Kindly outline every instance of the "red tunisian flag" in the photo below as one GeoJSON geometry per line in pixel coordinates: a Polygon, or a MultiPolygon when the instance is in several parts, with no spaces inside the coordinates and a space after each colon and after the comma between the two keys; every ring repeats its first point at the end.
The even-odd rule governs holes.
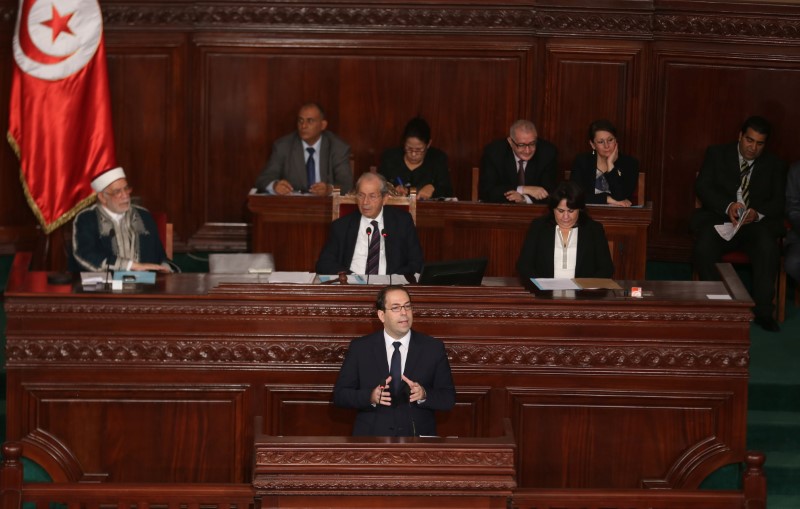
{"type": "Polygon", "coordinates": [[[114,146],[101,14],[97,0],[20,0],[13,46],[15,64],[11,91],[8,140],[20,158],[22,183],[27,200],[46,233],[50,233],[95,199],[90,183],[93,178],[106,170],[117,166],[114,146]]]}

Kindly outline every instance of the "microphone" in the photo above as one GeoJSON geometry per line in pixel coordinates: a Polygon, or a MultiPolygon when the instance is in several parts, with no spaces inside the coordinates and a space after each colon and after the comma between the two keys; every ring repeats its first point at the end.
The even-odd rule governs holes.
{"type": "MultiPolygon", "coordinates": [[[[367,226],[366,231],[367,236],[368,240],[368,254],[369,252],[369,247],[371,243],[371,236],[373,232],[371,226],[367,226]]],[[[366,274],[367,278],[367,286],[369,283],[369,274],[366,274]]],[[[365,272],[367,272],[366,269],[365,272]]],[[[368,257],[369,259],[369,254],[368,257]]]]}
{"type": "Polygon", "coordinates": [[[381,235],[385,238],[389,237],[388,236],[388,235],[385,228],[384,227],[381,231],[381,235]]]}
{"type": "MultiPolygon", "coordinates": [[[[108,263],[108,259],[107,257],[105,261],[106,263],[106,271],[105,284],[104,288],[108,288],[108,286],[106,286],[110,284],[109,276],[111,271],[110,268],[110,264],[108,263]]],[[[112,245],[113,247],[113,243],[115,238],[115,231],[112,227],[109,232],[109,238],[111,239],[112,245]]]]}
{"type": "Polygon", "coordinates": [[[412,436],[416,437],[417,436],[415,424],[415,421],[413,417],[413,406],[410,400],[410,387],[405,381],[401,381],[402,385],[400,391],[408,405],[408,410],[412,431],[412,436]]]}

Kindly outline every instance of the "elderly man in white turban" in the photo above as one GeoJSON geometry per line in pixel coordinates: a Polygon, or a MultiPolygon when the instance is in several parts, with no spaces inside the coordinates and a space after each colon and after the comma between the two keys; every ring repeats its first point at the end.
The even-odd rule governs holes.
{"type": "Polygon", "coordinates": [[[131,203],[131,188],[128,184],[124,171],[120,166],[104,172],[91,182],[92,189],[97,193],[97,202],[79,213],[74,220],[72,241],[73,251],[72,270],[95,271],[118,270],[171,272],[169,266],[166,262],[166,254],[160,239],[155,221],[147,210],[131,203]]]}

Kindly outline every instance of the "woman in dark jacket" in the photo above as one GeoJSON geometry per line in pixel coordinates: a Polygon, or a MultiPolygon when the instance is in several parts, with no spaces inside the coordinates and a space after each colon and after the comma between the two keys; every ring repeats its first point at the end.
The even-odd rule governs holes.
{"type": "Polygon", "coordinates": [[[584,194],[575,182],[561,182],[548,198],[548,210],[545,215],[532,221],[524,242],[517,264],[517,270],[520,278],[609,278],[613,276],[614,268],[603,226],[589,217],[585,209],[584,194]]]}
{"type": "Polygon", "coordinates": [[[625,154],[620,154],[617,141],[616,128],[607,120],[598,120],[590,124],[588,132],[589,143],[592,148],[592,152],[578,155],[575,160],[571,171],[570,180],[579,184],[585,194],[587,203],[594,204],[606,204],[615,206],[630,207],[632,203],[632,199],[638,183],[639,167],[638,160],[625,154]]]}

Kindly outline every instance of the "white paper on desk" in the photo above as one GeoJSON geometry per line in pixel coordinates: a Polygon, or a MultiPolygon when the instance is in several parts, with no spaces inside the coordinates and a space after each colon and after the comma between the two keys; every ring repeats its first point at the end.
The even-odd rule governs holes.
{"type": "Polygon", "coordinates": [[[732,300],[731,296],[727,294],[707,294],[707,298],[711,300],[732,300]]]}
{"type": "Polygon", "coordinates": [[[531,278],[531,281],[541,290],[578,290],[582,288],[571,279],[567,278],[531,278]]]}
{"type": "Polygon", "coordinates": [[[275,271],[269,277],[269,283],[273,284],[276,283],[303,284],[312,284],[316,276],[316,273],[302,272],[285,272],[275,271]]]}
{"type": "Polygon", "coordinates": [[[80,273],[82,285],[86,286],[107,283],[110,279],[110,272],[82,272],[80,273]]]}
{"type": "Polygon", "coordinates": [[[372,285],[376,285],[387,286],[391,284],[392,279],[392,275],[377,275],[373,274],[368,276],[362,276],[366,278],[367,284],[372,285]]]}

